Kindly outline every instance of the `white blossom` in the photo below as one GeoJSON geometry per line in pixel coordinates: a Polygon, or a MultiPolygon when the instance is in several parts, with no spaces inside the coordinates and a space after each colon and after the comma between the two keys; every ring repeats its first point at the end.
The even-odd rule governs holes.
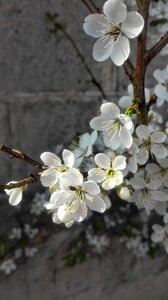
{"type": "Polygon", "coordinates": [[[55,213],[55,218],[59,220],[64,223],[68,226],[75,221],[79,222],[83,221],[86,217],[88,213],[88,208],[96,211],[102,213],[105,211],[106,207],[105,201],[100,197],[100,189],[98,185],[93,181],[89,180],[84,182],[82,174],[79,172],[75,174],[73,172],[69,172],[62,178],[60,190],[55,191],[51,196],[50,201],[45,207],[55,213]]]}
{"type": "MultiPolygon", "coordinates": [[[[4,190],[5,192],[9,197],[9,201],[10,205],[14,206],[18,205],[21,201],[23,196],[23,190],[25,190],[25,189],[24,185],[23,187],[15,188],[9,190],[7,189],[4,190]]],[[[16,181],[12,181],[8,183],[8,185],[11,184],[17,183],[16,181]]]]}
{"type": "Polygon", "coordinates": [[[125,157],[120,155],[116,156],[114,160],[111,160],[106,154],[102,153],[98,153],[95,157],[95,162],[98,167],[99,168],[94,168],[88,171],[88,179],[102,184],[103,189],[108,190],[109,190],[119,185],[123,182],[123,173],[120,171],[125,169],[126,167],[126,159],[125,157]]]}
{"type": "Polygon", "coordinates": [[[60,178],[68,172],[69,172],[70,169],[74,171],[72,172],[76,172],[76,170],[77,169],[73,168],[75,162],[74,153],[66,149],[64,149],[62,153],[63,161],[64,163],[62,164],[61,160],[58,156],[53,153],[49,152],[45,152],[40,155],[41,159],[47,167],[46,166],[46,170],[43,171],[40,178],[42,185],[46,187],[50,187],[54,186],[59,182],[60,178]]]}
{"type": "Polygon", "coordinates": [[[151,236],[152,241],[155,243],[159,243],[163,244],[164,247],[167,253],[168,253],[168,224],[167,224],[164,226],[158,225],[160,224],[156,224],[152,226],[153,231],[154,231],[151,236]]]}
{"type": "Polygon", "coordinates": [[[10,259],[6,259],[8,260],[3,261],[1,265],[0,266],[0,270],[4,272],[6,274],[4,275],[9,275],[14,271],[18,268],[17,267],[14,261],[15,260],[10,259]]]}
{"type": "Polygon", "coordinates": [[[118,66],[122,65],[126,61],[129,56],[130,52],[130,46],[128,38],[132,39],[138,36],[142,30],[144,25],[144,21],[142,17],[139,13],[132,11],[127,13],[127,8],[122,0],[109,0],[104,3],[103,9],[103,14],[92,14],[85,18],[85,22],[83,27],[86,34],[98,39],[94,46],[93,51],[93,56],[96,61],[103,61],[110,57],[114,63],[118,66]]]}
{"type": "Polygon", "coordinates": [[[91,156],[93,152],[93,146],[97,138],[97,131],[94,130],[91,134],[87,133],[85,133],[79,137],[79,146],[74,149],[76,150],[73,151],[75,158],[75,167],[79,167],[82,162],[85,156],[86,157],[91,156]]]}
{"type": "Polygon", "coordinates": [[[133,178],[130,179],[130,183],[134,190],[135,191],[132,196],[132,201],[136,204],[138,208],[145,208],[146,212],[149,214],[151,210],[155,209],[159,214],[164,215],[166,211],[167,206],[168,196],[167,191],[162,189],[162,182],[160,179],[156,178],[151,178],[147,176],[146,172],[143,172],[143,177],[141,173],[136,173],[133,178]]]}
{"type": "Polygon", "coordinates": [[[21,228],[13,228],[9,236],[10,239],[20,239],[22,235],[22,233],[21,228]]]}
{"type": "Polygon", "coordinates": [[[103,134],[103,140],[106,146],[111,148],[115,150],[121,146],[127,148],[127,149],[131,147],[133,141],[132,137],[133,129],[134,131],[134,126],[132,121],[129,117],[124,114],[120,114],[120,111],[117,105],[114,104],[109,102],[107,102],[102,104],[100,109],[101,113],[101,115],[96,117],[91,120],[90,125],[92,128],[102,132],[103,134]]]}
{"type": "Polygon", "coordinates": [[[155,69],[154,75],[155,79],[159,82],[158,83],[155,88],[155,94],[156,94],[158,98],[157,101],[157,105],[160,106],[166,101],[168,101],[168,65],[165,69],[161,70],[157,69],[156,71],[155,69]]]}
{"type": "Polygon", "coordinates": [[[137,160],[140,165],[145,165],[149,158],[149,153],[156,158],[165,158],[167,155],[167,151],[166,147],[162,144],[166,139],[166,135],[164,132],[160,131],[156,131],[152,133],[150,132],[149,128],[145,125],[141,125],[136,128],[136,133],[139,139],[138,140],[138,144],[140,147],[140,149],[137,155],[137,160]]]}

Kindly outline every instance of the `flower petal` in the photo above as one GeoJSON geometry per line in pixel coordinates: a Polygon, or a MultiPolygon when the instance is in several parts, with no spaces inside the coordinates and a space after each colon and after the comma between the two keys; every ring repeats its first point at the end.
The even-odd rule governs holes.
{"type": "Polygon", "coordinates": [[[66,149],[64,149],[62,153],[63,159],[64,162],[66,166],[70,168],[73,167],[75,160],[73,152],[70,151],[66,149]]]}
{"type": "Polygon", "coordinates": [[[109,58],[112,52],[114,45],[114,40],[110,35],[106,35],[99,39],[98,39],[94,45],[93,50],[93,57],[96,61],[100,62],[104,61],[109,58]]]}
{"type": "Polygon", "coordinates": [[[167,137],[165,133],[161,131],[158,131],[151,134],[151,142],[154,143],[162,143],[166,140],[166,136],[167,137]]]}
{"type": "Polygon", "coordinates": [[[104,35],[104,31],[108,29],[110,25],[106,18],[105,18],[103,14],[90,14],[92,15],[88,15],[85,19],[85,22],[83,26],[85,33],[95,38],[99,38],[103,36],[104,35]]]}
{"type": "Polygon", "coordinates": [[[110,168],[111,162],[110,158],[106,155],[103,153],[99,153],[95,155],[95,160],[96,164],[99,168],[106,169],[110,168]]]}
{"type": "Polygon", "coordinates": [[[134,177],[130,179],[130,182],[132,186],[135,190],[139,190],[145,188],[146,184],[144,179],[140,177],[136,176],[138,177],[134,177]]]}
{"type": "Polygon", "coordinates": [[[42,153],[40,157],[42,161],[43,161],[46,166],[55,167],[61,166],[61,161],[59,157],[53,153],[49,152],[46,152],[42,153]]]}
{"type": "Polygon", "coordinates": [[[96,182],[99,183],[103,181],[106,175],[104,171],[102,169],[98,168],[94,168],[90,170],[89,169],[88,176],[88,180],[91,180],[96,182]]]}
{"type": "Polygon", "coordinates": [[[88,193],[92,195],[98,195],[100,193],[100,189],[98,185],[93,181],[89,180],[91,181],[87,181],[83,183],[83,188],[85,189],[86,193],[88,193]]]}
{"type": "Polygon", "coordinates": [[[40,175],[40,180],[42,184],[44,187],[48,187],[56,183],[57,181],[58,183],[58,174],[54,168],[50,168],[42,172],[41,177],[40,175]]]}
{"type": "Polygon", "coordinates": [[[132,146],[133,140],[131,133],[124,127],[122,127],[121,130],[120,135],[120,139],[124,147],[128,149],[132,146]]]}
{"type": "Polygon", "coordinates": [[[96,211],[100,213],[103,213],[106,209],[106,204],[104,200],[99,196],[91,197],[89,195],[85,195],[85,199],[88,207],[92,210],[96,211]]]}
{"type": "Polygon", "coordinates": [[[124,62],[128,59],[130,52],[130,45],[128,40],[127,37],[121,36],[115,43],[113,46],[111,56],[110,56],[115,65],[119,66],[123,65],[124,62]]]}
{"type": "Polygon", "coordinates": [[[122,23],[125,19],[126,18],[127,10],[126,5],[122,2],[124,1],[116,0],[110,0],[106,1],[103,7],[103,11],[106,17],[113,22],[113,23],[118,24],[122,23]]]}
{"type": "Polygon", "coordinates": [[[12,189],[12,192],[9,198],[9,201],[10,205],[15,206],[19,204],[21,202],[22,198],[22,190],[19,188],[14,188],[16,189],[12,189]]]}
{"type": "Polygon", "coordinates": [[[126,157],[122,156],[123,155],[118,155],[114,160],[112,164],[112,168],[115,169],[122,170],[126,168],[126,157]]]}
{"type": "Polygon", "coordinates": [[[116,119],[120,113],[120,108],[119,110],[118,106],[113,103],[107,102],[108,103],[104,103],[102,104],[100,109],[102,114],[106,115],[108,118],[112,119],[116,119]]]}
{"type": "Polygon", "coordinates": [[[125,109],[132,105],[132,102],[133,98],[129,96],[124,96],[120,98],[119,102],[119,106],[124,109],[125,109]]]}
{"type": "Polygon", "coordinates": [[[92,128],[99,131],[103,131],[104,129],[105,124],[109,121],[108,120],[107,117],[106,117],[102,115],[97,117],[96,117],[91,120],[90,123],[91,128],[92,128]]]}
{"type": "Polygon", "coordinates": [[[128,12],[128,13],[125,20],[122,24],[121,30],[125,33],[127,37],[131,39],[137,37],[140,33],[142,30],[144,26],[144,20],[140,14],[136,12],[128,12]]]}
{"type": "Polygon", "coordinates": [[[162,159],[166,157],[167,155],[167,151],[166,147],[161,144],[153,144],[151,147],[151,153],[152,153],[154,154],[156,158],[162,159]]]}
{"type": "Polygon", "coordinates": [[[150,131],[148,127],[145,125],[141,125],[136,128],[136,133],[138,137],[146,140],[148,139],[150,135],[150,131]]]}

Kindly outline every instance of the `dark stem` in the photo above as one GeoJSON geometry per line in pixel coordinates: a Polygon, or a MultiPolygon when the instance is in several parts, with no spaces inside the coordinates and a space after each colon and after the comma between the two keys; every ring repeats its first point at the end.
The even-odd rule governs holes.
{"type": "Polygon", "coordinates": [[[81,0],[87,7],[90,11],[92,13],[100,13],[100,11],[96,6],[92,0],[81,0]]]}
{"type": "Polygon", "coordinates": [[[44,165],[29,157],[24,153],[19,150],[10,148],[2,144],[0,144],[0,150],[8,154],[12,157],[25,161],[29,164],[36,168],[37,170],[41,170],[41,171],[43,170],[45,166],[44,165]]]}
{"type": "Polygon", "coordinates": [[[139,103],[138,108],[140,113],[138,115],[138,124],[147,124],[147,118],[148,112],[145,101],[145,84],[146,66],[145,59],[144,59],[146,51],[146,44],[147,36],[148,24],[149,12],[150,0],[142,0],[139,5],[140,11],[140,13],[144,19],[144,26],[143,30],[141,34],[138,38],[137,48],[136,61],[135,72],[134,70],[133,78],[134,98],[138,99],[139,103]]]}
{"type": "Polygon", "coordinates": [[[40,173],[36,174],[32,174],[27,178],[22,179],[16,182],[17,183],[4,184],[0,184],[0,191],[2,191],[6,189],[8,190],[16,188],[27,187],[31,184],[32,184],[38,181],[40,176],[40,173]]]}
{"type": "Polygon", "coordinates": [[[145,60],[146,64],[148,64],[152,61],[153,57],[154,59],[168,43],[168,32],[166,33],[165,34],[163,37],[162,36],[158,43],[155,44],[150,50],[146,52],[145,56],[145,60]]]}

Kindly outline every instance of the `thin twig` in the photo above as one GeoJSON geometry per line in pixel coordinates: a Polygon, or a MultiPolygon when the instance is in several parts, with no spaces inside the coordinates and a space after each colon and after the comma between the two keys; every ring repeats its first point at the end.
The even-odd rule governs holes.
{"type": "Polygon", "coordinates": [[[100,13],[100,11],[98,7],[94,4],[92,0],[81,0],[87,7],[90,11],[92,13],[100,13]]]}
{"type": "Polygon", "coordinates": [[[152,94],[154,95],[151,95],[150,99],[147,105],[147,109],[149,112],[150,107],[154,104],[156,104],[157,100],[157,98],[156,94],[152,94]]]}
{"type": "Polygon", "coordinates": [[[123,67],[125,71],[126,75],[128,75],[131,81],[132,81],[133,77],[134,67],[131,61],[129,60],[131,59],[127,59],[123,65],[123,67]]]}
{"type": "Polygon", "coordinates": [[[31,164],[33,166],[38,170],[43,170],[45,166],[44,165],[29,157],[25,154],[19,150],[17,149],[13,149],[6,146],[2,144],[0,144],[0,151],[2,151],[8,154],[12,157],[25,161],[29,164],[31,164]]]}
{"type": "Polygon", "coordinates": [[[27,178],[22,179],[14,183],[6,184],[0,184],[0,191],[2,191],[6,189],[9,190],[16,188],[28,187],[29,185],[34,183],[38,181],[40,176],[40,173],[36,174],[32,174],[27,178]]]}
{"type": "Polygon", "coordinates": [[[154,58],[158,55],[161,51],[168,43],[168,32],[166,33],[165,34],[162,38],[161,36],[161,38],[150,50],[146,52],[145,57],[146,64],[149,64],[152,60],[154,58]]]}

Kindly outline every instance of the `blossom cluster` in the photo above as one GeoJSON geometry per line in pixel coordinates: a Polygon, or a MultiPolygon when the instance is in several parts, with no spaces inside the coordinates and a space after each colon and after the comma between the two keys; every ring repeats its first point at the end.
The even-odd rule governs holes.
{"type": "MultiPolygon", "coordinates": [[[[162,70],[154,70],[154,77],[158,83],[151,89],[145,88],[145,99],[148,106],[148,119],[146,124],[138,124],[137,119],[139,112],[139,99],[135,99],[133,85],[128,85],[128,95],[123,96],[115,102],[103,100],[99,110],[99,114],[90,120],[91,133],[86,132],[80,136],[74,148],[63,149],[61,158],[56,154],[49,152],[41,153],[41,159],[44,164],[44,168],[40,175],[41,184],[49,190],[50,196],[49,201],[43,203],[44,208],[51,213],[53,222],[57,224],[63,223],[66,227],[70,227],[76,222],[81,222],[91,215],[91,210],[102,214],[111,206],[110,193],[113,189],[121,199],[135,205],[139,209],[144,209],[148,215],[154,210],[161,216],[167,216],[168,190],[168,127],[161,127],[163,120],[154,106],[149,105],[153,93],[157,98],[156,106],[160,107],[168,101],[168,66],[162,70]]],[[[143,17],[136,11],[127,12],[127,6],[123,0],[109,0],[104,3],[102,14],[92,14],[85,18],[83,27],[86,34],[97,39],[93,49],[93,58],[97,61],[102,62],[109,58],[118,66],[123,65],[130,55],[130,44],[129,39],[134,39],[142,32],[144,25],[143,17]]],[[[167,223],[164,227],[155,224],[152,238],[153,242],[162,242],[168,252],[167,223]]],[[[160,1],[152,7],[150,13],[153,18],[160,13],[159,18],[168,19],[168,12],[167,5],[160,1]]],[[[6,190],[11,205],[18,205],[22,199],[23,187],[10,190],[6,190]]],[[[161,33],[167,30],[167,21],[159,29],[161,33]]],[[[15,232],[16,236],[21,233],[15,232]]],[[[135,242],[139,243],[139,239],[135,242]]]]}

